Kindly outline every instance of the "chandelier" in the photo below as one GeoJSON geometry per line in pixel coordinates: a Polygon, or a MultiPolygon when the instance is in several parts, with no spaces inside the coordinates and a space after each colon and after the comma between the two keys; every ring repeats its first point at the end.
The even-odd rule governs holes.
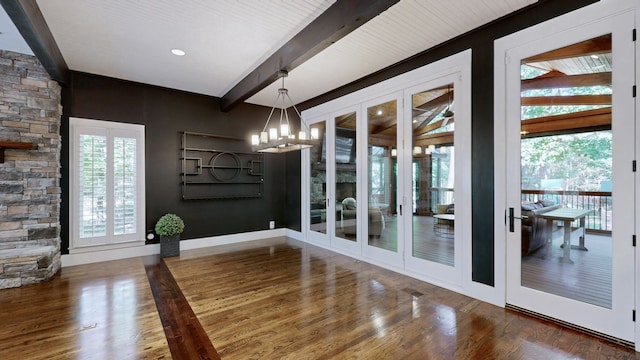
{"type": "Polygon", "coordinates": [[[309,148],[319,143],[319,129],[312,128],[310,134],[303,130],[304,123],[299,112],[288,94],[288,90],[284,86],[284,79],[289,74],[284,70],[280,70],[277,75],[282,79],[282,86],[278,91],[278,95],[268,117],[264,127],[260,133],[251,135],[251,140],[252,150],[257,152],[276,153],[280,153],[309,148]],[[300,120],[300,129],[297,138],[290,125],[288,110],[286,103],[287,98],[300,120]],[[277,107],[280,110],[279,123],[270,127],[270,123],[277,107]],[[281,100],[282,107],[278,107],[281,100]]]}

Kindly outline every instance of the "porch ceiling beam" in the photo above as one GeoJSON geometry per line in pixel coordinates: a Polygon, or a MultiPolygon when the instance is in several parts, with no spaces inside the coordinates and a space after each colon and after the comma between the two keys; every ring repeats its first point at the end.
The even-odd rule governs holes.
{"type": "Polygon", "coordinates": [[[563,88],[574,87],[595,86],[599,85],[604,86],[610,86],[612,81],[612,76],[611,72],[601,72],[603,73],[598,73],[575,75],[564,75],[544,77],[535,78],[523,80],[521,82],[521,91],[536,89],[563,88]]]}
{"type": "Polygon", "coordinates": [[[221,111],[228,111],[238,104],[257,93],[278,79],[278,71],[283,70],[290,71],[300,65],[365,23],[400,1],[398,0],[339,0],[313,21],[243,79],[222,97],[221,104],[221,111]]]}
{"type": "Polygon", "coordinates": [[[449,93],[445,93],[429,101],[425,102],[425,103],[413,108],[414,113],[415,112],[424,111],[428,111],[432,109],[443,104],[447,104],[450,102],[449,101],[453,100],[453,92],[449,93]]]}
{"type": "Polygon", "coordinates": [[[26,42],[52,79],[65,84],[68,75],[69,69],[35,0],[0,0],[0,3],[7,13],[26,42]]]}
{"type": "Polygon", "coordinates": [[[522,121],[522,137],[529,137],[567,133],[569,131],[579,132],[598,129],[602,130],[611,128],[611,108],[598,109],[552,116],[541,117],[522,121]]]}
{"type": "Polygon", "coordinates": [[[557,49],[528,58],[523,61],[526,63],[532,63],[571,58],[580,56],[599,55],[597,54],[610,53],[612,50],[611,39],[611,35],[607,35],[592,39],[557,49]]]}
{"type": "Polygon", "coordinates": [[[612,96],[610,95],[586,95],[564,96],[552,96],[530,97],[521,97],[521,106],[540,106],[563,105],[611,105],[612,101],[612,96]]]}
{"type": "MultiPolygon", "coordinates": [[[[418,131],[422,134],[426,134],[435,129],[442,127],[443,123],[444,123],[445,119],[441,119],[422,128],[418,128],[414,129],[414,134],[417,130],[418,131]]],[[[447,125],[450,124],[454,123],[455,119],[453,117],[447,119],[447,125]]],[[[420,136],[422,135],[417,135],[420,136]]]]}

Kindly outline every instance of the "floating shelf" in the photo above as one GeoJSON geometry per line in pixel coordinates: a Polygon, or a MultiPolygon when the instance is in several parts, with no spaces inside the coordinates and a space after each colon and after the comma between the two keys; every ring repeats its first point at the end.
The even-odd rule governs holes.
{"type": "Polygon", "coordinates": [[[37,148],[37,144],[33,143],[23,142],[16,142],[0,141],[0,163],[4,163],[4,155],[5,149],[19,149],[32,150],[37,148]]]}

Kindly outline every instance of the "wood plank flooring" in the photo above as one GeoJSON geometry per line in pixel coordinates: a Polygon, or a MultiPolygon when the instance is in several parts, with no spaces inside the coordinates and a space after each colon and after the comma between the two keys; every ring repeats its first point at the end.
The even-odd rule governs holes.
{"type": "Polygon", "coordinates": [[[165,264],[158,256],[149,256],[144,258],[145,268],[163,326],[173,359],[201,359],[220,360],[219,356],[192,310],[165,264]]]}
{"type": "Polygon", "coordinates": [[[171,359],[170,353],[141,259],[137,258],[64,268],[48,282],[17,288],[0,290],[0,359],[171,359]]]}
{"type": "Polygon", "coordinates": [[[183,252],[180,258],[167,259],[168,266],[211,340],[223,359],[329,359],[351,358],[374,359],[534,359],[599,358],[636,359],[635,351],[578,332],[478,301],[399,274],[306,244],[290,240],[275,241],[243,249],[222,247],[183,252]]]}
{"type": "Polygon", "coordinates": [[[169,343],[180,338],[194,342],[173,358],[206,358],[202,349],[214,346],[222,359],[579,359],[640,359],[634,351],[563,327],[495,306],[295,240],[280,238],[182,252],[181,257],[165,258],[166,267],[145,257],[148,279],[143,259],[138,258],[65,268],[49,282],[0,292],[0,359],[171,359],[169,343]],[[192,326],[201,325],[206,337],[187,331],[179,334],[173,330],[192,326]],[[158,313],[171,319],[168,342],[158,313]],[[158,307],[154,304],[153,291],[158,297],[158,307]]]}

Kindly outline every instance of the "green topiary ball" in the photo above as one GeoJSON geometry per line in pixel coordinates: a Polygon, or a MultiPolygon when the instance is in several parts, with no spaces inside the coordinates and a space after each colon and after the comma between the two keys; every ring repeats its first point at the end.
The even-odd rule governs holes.
{"type": "Polygon", "coordinates": [[[184,223],[182,219],[177,215],[168,213],[162,216],[158,221],[155,226],[155,232],[160,235],[169,236],[179,234],[184,230],[184,223]]]}

